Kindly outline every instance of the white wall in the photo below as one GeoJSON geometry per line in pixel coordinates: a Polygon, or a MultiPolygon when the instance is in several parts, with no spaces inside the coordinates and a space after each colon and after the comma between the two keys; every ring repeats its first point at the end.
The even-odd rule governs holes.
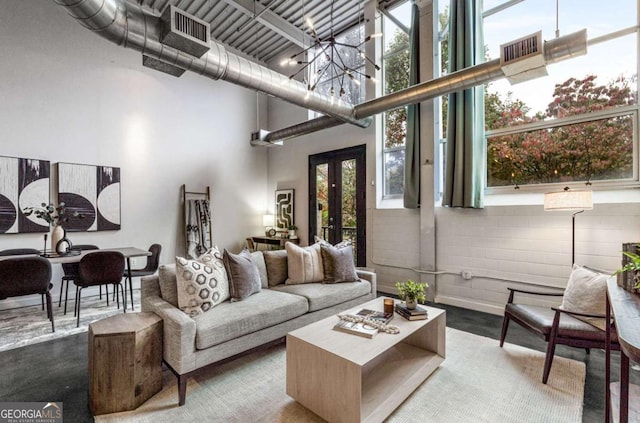
{"type": "MultiPolygon", "coordinates": [[[[375,180],[381,164],[373,126],[366,130],[343,125],[285,142],[285,147],[269,149],[269,189],[296,188],[296,222],[306,240],[308,216],[308,155],[365,143],[367,147],[367,266],[375,268],[378,278],[378,290],[395,294],[395,281],[408,279],[421,280],[430,283],[428,298],[441,302],[502,315],[507,297],[507,287],[564,287],[571,270],[571,212],[543,212],[543,194],[487,196],[483,210],[435,208],[435,216],[423,211],[387,208],[386,204],[375,201],[376,189],[369,183],[375,180]],[[471,280],[462,279],[462,271],[470,272],[471,280]],[[431,267],[433,250],[435,244],[435,266],[431,267]],[[435,223],[435,243],[431,241],[435,223]]],[[[640,191],[635,189],[620,191],[596,191],[594,195],[595,209],[576,216],[576,263],[606,270],[614,270],[620,267],[622,243],[640,241],[640,191]]],[[[306,120],[306,114],[293,107],[277,101],[270,101],[269,130],[275,130],[306,120]]],[[[434,202],[432,189],[422,188],[422,203],[434,202]]],[[[428,138],[424,134],[428,128],[422,133],[423,151],[428,138]]],[[[423,171],[433,167],[424,165],[423,171]]]]}
{"type": "MultiPolygon", "coordinates": [[[[0,0],[0,98],[0,155],[43,159],[58,162],[109,165],[121,168],[122,192],[121,231],[70,233],[71,242],[96,244],[102,247],[132,246],[146,248],[155,241],[163,245],[161,263],[173,262],[175,254],[183,254],[183,237],[180,186],[185,183],[189,190],[203,190],[207,185],[212,188],[213,241],[223,248],[238,250],[248,235],[262,232],[261,218],[268,200],[266,194],[267,159],[265,149],[253,148],[249,145],[250,133],[256,130],[256,93],[222,81],[214,81],[187,72],[180,79],[143,67],[140,53],[114,45],[83,28],[60,7],[47,0],[0,0]]],[[[42,248],[42,234],[0,234],[0,249],[21,247],[42,248]]],[[[0,308],[23,303],[19,301],[2,301],[0,308]]],[[[60,267],[54,266],[54,282],[59,283],[60,267]]]]}

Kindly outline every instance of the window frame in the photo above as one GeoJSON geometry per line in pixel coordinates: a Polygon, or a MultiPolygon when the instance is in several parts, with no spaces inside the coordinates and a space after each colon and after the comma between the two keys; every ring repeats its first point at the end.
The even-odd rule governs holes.
{"type": "MultiPolygon", "coordinates": [[[[405,152],[405,161],[406,159],[406,139],[404,144],[400,146],[386,147],[386,124],[388,112],[383,112],[381,122],[381,132],[379,142],[381,146],[381,155],[382,181],[381,200],[396,200],[404,198],[404,185],[403,188],[403,193],[397,194],[386,194],[387,190],[387,175],[386,158],[387,154],[400,151],[405,152]]],[[[388,59],[409,51],[409,43],[389,51],[384,51],[387,39],[383,36],[381,44],[382,53],[381,56],[381,69],[382,73],[381,80],[382,93],[386,92],[386,88],[385,84],[386,78],[386,62],[388,59]]],[[[382,23],[382,32],[385,33],[384,28],[386,20],[390,20],[399,30],[404,32],[409,35],[408,28],[403,25],[399,25],[399,23],[395,17],[391,17],[393,9],[410,2],[408,0],[397,2],[392,8],[378,9],[383,16],[382,23]]]]}
{"type": "MultiPolygon", "coordinates": [[[[604,180],[596,180],[588,181],[592,188],[612,189],[636,187],[640,186],[639,169],[639,162],[638,131],[640,127],[640,105],[629,105],[576,115],[544,121],[542,121],[485,131],[485,143],[488,143],[488,138],[556,128],[621,116],[632,116],[633,127],[632,131],[633,149],[633,176],[628,179],[604,180]]],[[[584,185],[588,182],[579,180],[565,182],[513,185],[497,187],[487,187],[488,166],[484,171],[485,194],[503,194],[512,193],[516,188],[520,191],[537,192],[547,191],[551,189],[561,190],[568,185],[584,185]]],[[[488,158],[485,157],[485,164],[488,158]]]]}

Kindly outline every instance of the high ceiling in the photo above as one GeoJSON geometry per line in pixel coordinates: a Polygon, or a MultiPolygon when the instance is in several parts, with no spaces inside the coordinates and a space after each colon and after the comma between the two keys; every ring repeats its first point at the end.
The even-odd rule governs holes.
{"type": "Polygon", "coordinates": [[[305,20],[310,18],[319,37],[323,39],[330,36],[333,27],[334,35],[362,21],[365,0],[147,0],[135,0],[144,7],[159,14],[169,3],[209,23],[211,28],[211,37],[224,45],[264,63],[278,57],[283,52],[297,45],[301,50],[313,43],[313,35],[305,20]]]}

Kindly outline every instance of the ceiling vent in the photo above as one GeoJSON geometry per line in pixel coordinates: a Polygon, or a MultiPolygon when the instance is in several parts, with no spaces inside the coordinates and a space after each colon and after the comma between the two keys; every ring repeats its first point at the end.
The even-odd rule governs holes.
{"type": "Polygon", "coordinates": [[[199,58],[210,49],[210,25],[207,23],[179,9],[172,5],[168,5],[164,10],[161,16],[162,27],[161,40],[162,43],[199,58]]]}
{"type": "Polygon", "coordinates": [[[500,60],[501,67],[506,77],[511,84],[515,84],[539,77],[547,75],[545,58],[544,57],[544,44],[542,38],[542,32],[541,31],[500,46],[501,55],[500,60]]]}
{"type": "Polygon", "coordinates": [[[284,145],[282,140],[274,141],[267,141],[266,138],[269,133],[269,131],[264,130],[260,130],[252,133],[250,142],[252,146],[264,146],[269,147],[280,146],[284,145]]]}
{"type": "Polygon", "coordinates": [[[165,62],[143,54],[143,66],[177,77],[180,77],[186,70],[165,62]]]}

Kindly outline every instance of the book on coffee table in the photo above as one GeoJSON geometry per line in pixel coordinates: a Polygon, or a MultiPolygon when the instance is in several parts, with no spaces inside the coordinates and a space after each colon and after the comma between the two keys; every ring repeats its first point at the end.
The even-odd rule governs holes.
{"type": "Polygon", "coordinates": [[[373,320],[385,324],[389,323],[393,318],[393,313],[384,313],[384,312],[367,309],[361,309],[355,316],[361,316],[367,319],[373,320]]]}
{"type": "Polygon", "coordinates": [[[408,309],[405,305],[400,303],[395,303],[395,311],[404,318],[408,320],[422,320],[427,319],[427,310],[417,305],[415,309],[408,309]]]}
{"type": "Polygon", "coordinates": [[[335,330],[356,335],[361,336],[367,338],[371,338],[378,333],[378,329],[368,325],[364,323],[357,323],[341,320],[332,328],[335,330]]]}

